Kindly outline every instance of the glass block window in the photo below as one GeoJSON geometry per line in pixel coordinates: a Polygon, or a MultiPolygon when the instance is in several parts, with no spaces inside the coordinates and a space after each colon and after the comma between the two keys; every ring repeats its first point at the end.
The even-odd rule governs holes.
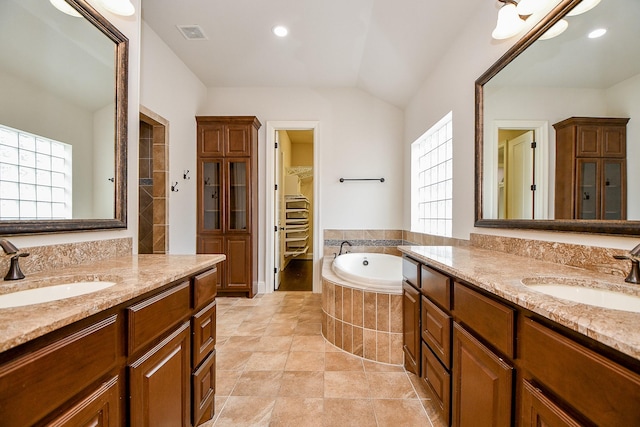
{"type": "Polygon", "coordinates": [[[452,237],[452,183],[453,147],[452,124],[452,112],[449,113],[434,125],[424,134],[412,143],[411,150],[412,165],[411,170],[411,231],[441,236],[452,237]]]}
{"type": "Polygon", "coordinates": [[[5,220],[51,219],[70,219],[72,214],[72,190],[71,161],[72,149],[70,145],[11,128],[0,125],[0,219],[5,220]]]}

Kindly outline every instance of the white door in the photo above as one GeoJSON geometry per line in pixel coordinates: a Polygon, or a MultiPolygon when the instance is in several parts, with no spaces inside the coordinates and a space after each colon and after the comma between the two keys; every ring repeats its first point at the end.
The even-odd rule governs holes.
{"type": "Polygon", "coordinates": [[[276,224],[274,230],[275,234],[274,239],[274,246],[273,250],[274,258],[274,289],[276,290],[280,287],[281,253],[281,241],[283,226],[281,215],[281,194],[283,194],[282,181],[281,158],[282,154],[279,143],[279,131],[275,130],[274,141],[275,139],[274,170],[275,174],[274,181],[276,184],[274,190],[274,212],[273,212],[276,224]]]}
{"type": "Polygon", "coordinates": [[[532,190],[534,183],[534,150],[531,145],[534,140],[534,131],[529,131],[507,142],[507,178],[505,183],[507,200],[507,218],[514,219],[534,219],[534,191],[532,190]]]}

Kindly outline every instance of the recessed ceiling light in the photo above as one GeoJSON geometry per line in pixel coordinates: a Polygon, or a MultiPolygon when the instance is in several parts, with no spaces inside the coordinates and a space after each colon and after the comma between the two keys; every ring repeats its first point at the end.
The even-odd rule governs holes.
{"type": "Polygon", "coordinates": [[[288,32],[288,29],[285,27],[281,25],[276,25],[278,26],[273,27],[272,31],[275,35],[279,37],[283,37],[287,36],[288,32]]]}
{"type": "Polygon", "coordinates": [[[601,37],[607,32],[607,30],[603,28],[599,28],[601,29],[598,29],[591,31],[588,35],[589,38],[593,39],[601,37]]]}

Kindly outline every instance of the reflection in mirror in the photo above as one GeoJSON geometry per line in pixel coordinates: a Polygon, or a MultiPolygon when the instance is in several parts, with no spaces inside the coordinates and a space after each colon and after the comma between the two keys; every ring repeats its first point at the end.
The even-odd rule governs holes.
{"type": "Polygon", "coordinates": [[[60,12],[47,0],[3,0],[0,7],[0,89],[3,94],[0,105],[0,232],[4,234],[14,233],[126,227],[125,206],[126,189],[124,157],[126,148],[126,79],[127,39],[83,0],[68,1],[81,15],[77,17],[60,12]]]}
{"type": "Polygon", "coordinates": [[[477,81],[477,178],[476,225],[481,226],[531,228],[637,234],[640,230],[640,174],[640,24],[640,2],[633,0],[603,1],[585,13],[564,17],[569,27],[557,37],[535,40],[580,1],[565,0],[477,81]],[[588,33],[599,28],[607,29],[600,38],[589,38],[588,33]]]}

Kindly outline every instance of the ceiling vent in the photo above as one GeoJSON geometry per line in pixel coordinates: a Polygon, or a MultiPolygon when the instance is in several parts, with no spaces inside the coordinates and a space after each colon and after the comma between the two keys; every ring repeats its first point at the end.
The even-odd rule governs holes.
{"type": "Polygon", "coordinates": [[[208,40],[202,29],[199,25],[177,25],[177,27],[183,35],[187,40],[208,40]]]}

